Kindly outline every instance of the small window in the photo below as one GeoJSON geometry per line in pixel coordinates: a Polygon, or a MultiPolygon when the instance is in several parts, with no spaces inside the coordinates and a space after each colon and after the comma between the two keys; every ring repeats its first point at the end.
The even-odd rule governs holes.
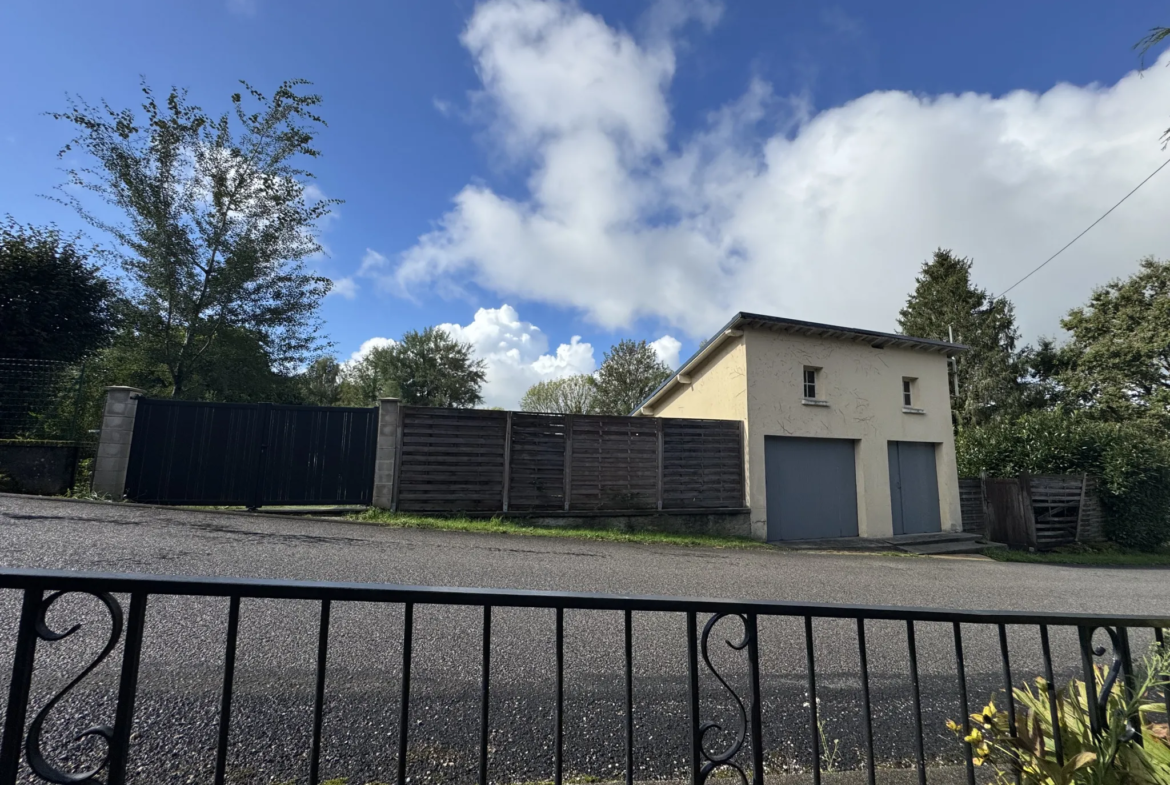
{"type": "Polygon", "coordinates": [[[813,368],[805,368],[803,372],[803,398],[813,400],[817,399],[817,369],[813,368]]]}
{"type": "Polygon", "coordinates": [[[903,405],[906,407],[913,407],[912,386],[912,379],[903,379],[902,385],[903,393],[903,405]]]}

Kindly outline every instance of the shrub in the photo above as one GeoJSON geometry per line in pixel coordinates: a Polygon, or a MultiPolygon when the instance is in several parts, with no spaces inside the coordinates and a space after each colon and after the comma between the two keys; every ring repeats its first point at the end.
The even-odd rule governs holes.
{"type": "Polygon", "coordinates": [[[956,449],[960,476],[1016,476],[1022,473],[1041,474],[1089,473],[1100,478],[1107,537],[1124,546],[1153,551],[1170,540],[1170,437],[1147,422],[1112,423],[1097,421],[1082,414],[1057,410],[1036,412],[1013,419],[1003,419],[957,430],[956,449]]]}
{"type": "Polygon", "coordinates": [[[1085,682],[1074,680],[1055,694],[1057,726],[1052,723],[1053,713],[1045,678],[1035,679],[1035,690],[1028,686],[1012,689],[1019,708],[1014,718],[997,708],[993,699],[981,712],[970,715],[971,729],[967,735],[959,724],[948,720],[948,728],[971,744],[975,764],[989,763],[996,768],[996,782],[1006,785],[1015,779],[1023,785],[1070,785],[1074,783],[1092,783],[1096,785],[1158,785],[1170,782],[1170,740],[1165,723],[1156,723],[1153,718],[1164,709],[1162,705],[1145,701],[1162,697],[1158,694],[1170,683],[1162,674],[1170,665],[1170,651],[1158,648],[1152,649],[1135,681],[1133,693],[1126,695],[1123,679],[1108,683],[1106,669],[1096,667],[1096,684],[1111,684],[1105,701],[1099,706],[1103,712],[1101,733],[1095,735],[1090,731],[1089,701],[1097,702],[1097,695],[1087,693],[1085,682]],[[1064,762],[1057,761],[1055,740],[1058,734],[1063,746],[1064,762]]]}

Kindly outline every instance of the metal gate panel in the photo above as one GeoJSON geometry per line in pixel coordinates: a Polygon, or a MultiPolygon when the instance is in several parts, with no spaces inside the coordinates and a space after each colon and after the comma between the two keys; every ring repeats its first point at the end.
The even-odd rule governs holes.
{"type": "Polygon", "coordinates": [[[255,495],[257,444],[257,406],[245,404],[203,403],[144,398],[138,400],[130,451],[125,490],[127,498],[144,503],[235,506],[249,504],[255,495]]]}
{"type": "Polygon", "coordinates": [[[372,494],[377,432],[377,409],[216,403],[139,398],[124,491],[130,500],[156,504],[238,506],[259,507],[263,505],[370,504],[372,494]]]}
{"type": "Polygon", "coordinates": [[[888,446],[888,459],[894,535],[940,532],[942,528],[936,462],[936,447],[934,443],[921,442],[889,441],[888,446]]]}
{"type": "Polygon", "coordinates": [[[377,432],[378,410],[373,408],[273,406],[267,408],[263,458],[263,505],[330,504],[369,505],[372,499],[373,477],[377,432]]]}
{"type": "Polygon", "coordinates": [[[765,436],[765,461],[767,513],[767,537],[769,541],[858,536],[855,455],[854,442],[850,440],[771,436],[765,436]]]}

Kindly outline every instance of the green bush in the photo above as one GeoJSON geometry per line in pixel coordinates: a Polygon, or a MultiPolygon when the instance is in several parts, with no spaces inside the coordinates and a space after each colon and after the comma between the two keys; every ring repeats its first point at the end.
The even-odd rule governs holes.
{"type": "Polygon", "coordinates": [[[1052,705],[1046,680],[1037,677],[1034,688],[1028,685],[1012,688],[1017,708],[1014,718],[991,701],[979,712],[969,716],[969,732],[955,721],[947,721],[948,728],[971,745],[975,765],[990,764],[995,770],[997,785],[1089,785],[1164,785],[1170,781],[1170,739],[1166,733],[1166,725],[1157,721],[1163,710],[1160,700],[1170,681],[1164,674],[1170,665],[1170,650],[1155,646],[1146,657],[1132,683],[1132,691],[1126,689],[1125,679],[1112,682],[1099,709],[1103,720],[1100,734],[1092,733],[1088,707],[1098,700],[1095,686],[1107,683],[1106,669],[1096,665],[1094,689],[1087,690],[1085,682],[1073,679],[1063,690],[1053,691],[1056,705],[1052,705]],[[1056,758],[1056,737],[1062,741],[1063,761],[1056,758]]]}
{"type": "Polygon", "coordinates": [[[1170,438],[1156,426],[1141,422],[1109,423],[1094,420],[1082,414],[1056,410],[1031,413],[1014,419],[1002,419],[979,426],[960,428],[955,437],[959,476],[977,476],[1014,477],[1022,473],[1039,474],[1089,473],[1100,478],[1107,537],[1123,546],[1150,550],[1170,542],[1170,438]]]}

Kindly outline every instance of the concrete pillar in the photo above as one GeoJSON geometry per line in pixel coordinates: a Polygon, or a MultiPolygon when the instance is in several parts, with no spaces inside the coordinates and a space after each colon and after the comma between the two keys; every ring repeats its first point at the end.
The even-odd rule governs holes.
{"type": "Polygon", "coordinates": [[[398,448],[400,399],[395,398],[380,398],[378,404],[378,434],[377,438],[372,505],[377,508],[391,509],[393,505],[394,486],[398,448]]]}
{"type": "Polygon", "coordinates": [[[98,447],[94,465],[92,489],[95,493],[121,500],[124,494],[130,449],[138,398],[146,393],[135,388],[122,386],[106,387],[107,395],[98,447]]]}

